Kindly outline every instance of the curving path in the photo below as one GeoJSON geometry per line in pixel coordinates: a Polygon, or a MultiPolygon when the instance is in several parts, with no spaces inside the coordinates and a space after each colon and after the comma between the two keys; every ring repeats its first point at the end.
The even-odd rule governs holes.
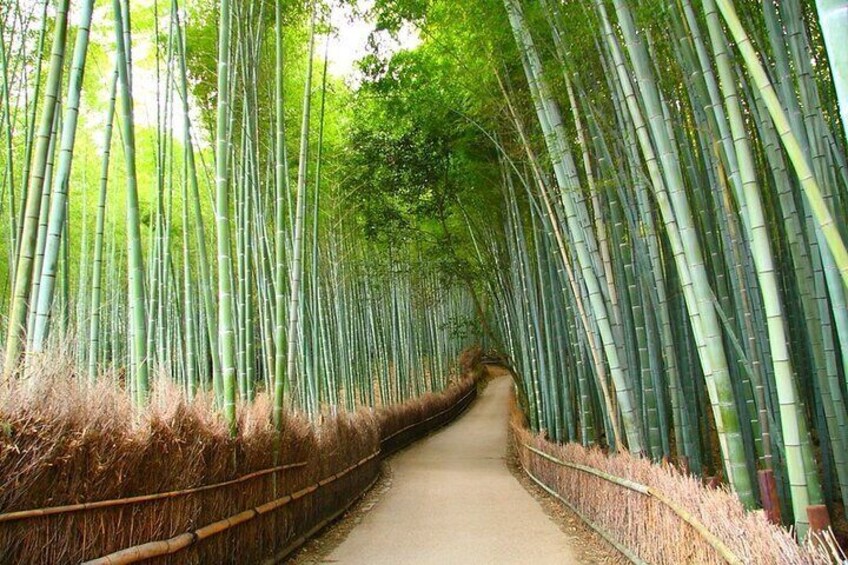
{"type": "Polygon", "coordinates": [[[510,378],[501,377],[492,381],[467,413],[455,423],[438,433],[420,441],[391,460],[393,475],[391,488],[350,534],[324,561],[345,564],[379,564],[426,563],[438,564],[501,563],[561,564],[578,562],[568,538],[513,476],[506,465],[508,402],[511,385],[510,378]]]}

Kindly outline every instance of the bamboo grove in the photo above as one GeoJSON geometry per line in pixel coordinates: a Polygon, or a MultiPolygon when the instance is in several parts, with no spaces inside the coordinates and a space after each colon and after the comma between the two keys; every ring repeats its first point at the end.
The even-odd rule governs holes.
{"type": "Polygon", "coordinates": [[[493,249],[503,275],[492,283],[500,326],[526,389],[526,409],[533,425],[560,441],[602,442],[656,459],[675,457],[693,470],[722,474],[746,506],[759,504],[758,471],[773,471],[785,510],[804,536],[809,505],[847,501],[848,489],[845,400],[848,352],[846,296],[846,138],[838,114],[846,109],[844,65],[846,30],[844,2],[765,1],[737,7],[729,0],[542,2],[503,1],[520,60],[495,67],[510,139],[501,139],[503,190],[508,205],[504,247],[493,249]],[[524,95],[512,84],[521,79],[529,86],[524,95]],[[577,46],[570,39],[579,33],[591,35],[577,46]]]}
{"type": "Polygon", "coordinates": [[[356,87],[327,73],[328,12],[353,2],[162,0],[108,2],[52,0],[4,4],[0,11],[2,82],[0,113],[0,250],[8,261],[0,298],[7,304],[5,375],[25,375],[27,358],[67,348],[89,381],[112,375],[142,407],[158,378],[170,378],[189,395],[210,392],[231,424],[237,405],[265,392],[273,395],[275,422],[290,405],[315,416],[325,409],[395,402],[444,385],[460,349],[478,341],[505,354],[514,368],[518,397],[533,429],[559,442],[577,442],[676,463],[696,474],[721,477],[749,509],[762,504],[761,487],[774,479],[784,521],[806,534],[808,507],[823,504],[836,516],[848,505],[848,251],[848,3],[844,0],[425,0],[376,0],[367,6],[377,28],[356,87]],[[412,49],[386,52],[380,38],[399,34],[411,24],[421,39],[412,49]]]}
{"type": "Polygon", "coordinates": [[[112,378],[143,408],[158,381],[171,379],[188,397],[209,393],[232,426],[236,425],[236,407],[264,391],[274,396],[274,420],[279,426],[284,409],[294,408],[316,417],[323,411],[392,404],[446,386],[462,349],[475,341],[468,320],[474,315],[466,290],[443,285],[423,261],[400,249],[390,262],[382,247],[357,235],[356,213],[335,175],[325,182],[325,114],[336,85],[319,50],[332,40],[323,5],[257,1],[185,4],[182,0],[157,0],[148,2],[41,1],[4,3],[0,10],[2,71],[2,224],[5,232],[2,301],[10,306],[5,320],[5,378],[27,378],[27,359],[66,353],[73,356],[83,383],[112,378]]]}

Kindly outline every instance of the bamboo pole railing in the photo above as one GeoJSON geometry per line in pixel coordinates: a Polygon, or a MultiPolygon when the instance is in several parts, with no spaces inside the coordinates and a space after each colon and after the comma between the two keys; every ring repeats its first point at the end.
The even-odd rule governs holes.
{"type": "Polygon", "coordinates": [[[391,443],[395,438],[408,431],[414,428],[419,427],[429,422],[441,417],[454,410],[463,411],[470,403],[469,398],[476,393],[476,386],[472,386],[466,394],[455,403],[449,407],[425,419],[410,424],[400,429],[381,439],[381,451],[385,457],[402,448],[403,444],[392,446],[391,443]]]}
{"type": "Polygon", "coordinates": [[[85,562],[84,565],[123,565],[138,562],[144,560],[173,554],[194,544],[273,511],[314,492],[320,488],[332,483],[379,456],[379,450],[354,464],[314,484],[261,505],[212,523],[191,532],[187,532],[165,540],[154,541],[124,549],[96,559],[85,562]]]}
{"type": "Polygon", "coordinates": [[[565,505],[593,530],[631,562],[635,565],[646,565],[648,564],[619,542],[607,531],[599,525],[594,522],[574,505],[537,477],[520,462],[523,471],[528,477],[542,489],[565,505]]]}
{"type": "MultiPolygon", "coordinates": [[[[278,509],[290,503],[313,493],[347,475],[376,458],[386,457],[404,445],[400,444],[387,448],[391,440],[414,428],[421,428],[453,411],[457,411],[456,417],[469,405],[477,390],[476,383],[458,400],[450,406],[428,417],[408,425],[381,439],[380,449],[345,469],[323,479],[314,484],[266,503],[214,522],[193,531],[183,533],[167,539],[154,541],[126,548],[86,562],[83,565],[123,565],[163,556],[171,555],[241,524],[278,509]]],[[[79,505],[73,505],[73,509],[86,509],[99,504],[98,509],[109,505],[105,503],[126,504],[188,493],[243,481],[254,477],[259,473],[273,472],[275,468],[261,471],[224,483],[169,493],[79,505]]],[[[288,555],[318,530],[339,516],[345,509],[341,509],[287,546],[279,555],[288,555]]],[[[54,514],[64,507],[19,512],[10,514],[27,514],[33,516],[43,516],[47,510],[54,514]]],[[[361,497],[376,481],[376,477],[370,486],[350,499],[345,508],[361,497]]],[[[306,466],[305,462],[283,467],[306,466]]]]}
{"type": "Polygon", "coordinates": [[[347,503],[331,515],[317,524],[307,532],[295,540],[282,550],[270,558],[263,561],[261,565],[274,565],[283,561],[296,551],[317,533],[336,520],[346,512],[372,488],[380,478],[378,474],[371,482],[356,495],[350,499],[347,503]]]}
{"type": "MultiPolygon", "coordinates": [[[[732,565],[743,565],[743,560],[738,556],[720,539],[714,534],[699,520],[693,515],[675,502],[656,489],[630,480],[612,475],[591,467],[561,460],[522,441],[523,447],[535,454],[558,465],[587,473],[606,481],[654,499],[666,507],[695,530],[726,562],[732,565]]],[[[526,468],[522,465],[525,472],[537,483],[541,483],[541,481],[528,472],[526,468]]],[[[556,495],[561,501],[562,497],[556,495]]],[[[599,532],[602,536],[606,537],[603,533],[599,532]]],[[[546,488],[549,492],[553,489],[546,488]]],[[[619,544],[614,544],[617,548],[619,544]]],[[[625,555],[632,560],[629,555],[625,555]]]]}
{"type": "Polygon", "coordinates": [[[34,509],[10,512],[0,514],[0,523],[18,521],[43,517],[52,515],[86,511],[174,498],[222,488],[238,484],[270,474],[292,469],[305,467],[308,462],[298,462],[268,468],[253,472],[231,480],[187,489],[122,498],[34,509]]]}

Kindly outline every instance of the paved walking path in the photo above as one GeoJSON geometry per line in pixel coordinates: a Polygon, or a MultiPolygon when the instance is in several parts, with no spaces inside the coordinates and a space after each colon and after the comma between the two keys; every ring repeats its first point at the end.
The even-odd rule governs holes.
{"type": "Polygon", "coordinates": [[[325,562],[347,564],[456,564],[487,563],[564,564],[577,562],[568,538],[546,514],[535,500],[518,482],[506,466],[508,402],[511,380],[505,376],[492,381],[468,412],[455,423],[436,434],[424,439],[391,460],[393,472],[391,488],[336,549],[326,558],[325,562]]]}

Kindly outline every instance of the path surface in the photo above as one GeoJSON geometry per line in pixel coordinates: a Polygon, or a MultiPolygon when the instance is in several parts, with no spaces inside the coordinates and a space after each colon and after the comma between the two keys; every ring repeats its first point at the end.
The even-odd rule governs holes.
{"type": "Polygon", "coordinates": [[[391,460],[393,474],[391,488],[339,546],[326,558],[324,562],[347,564],[384,564],[429,563],[436,564],[503,563],[562,564],[578,562],[567,537],[546,514],[530,494],[519,484],[506,465],[508,402],[511,380],[501,376],[491,382],[469,411],[455,423],[438,433],[420,441],[391,460]]]}

